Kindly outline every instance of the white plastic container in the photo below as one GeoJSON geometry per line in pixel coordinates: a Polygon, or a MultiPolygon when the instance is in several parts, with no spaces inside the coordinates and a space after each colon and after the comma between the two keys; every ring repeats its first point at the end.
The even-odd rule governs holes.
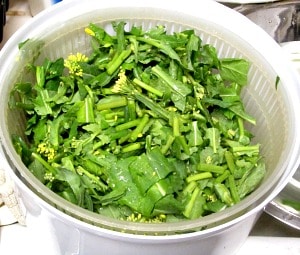
{"type": "Polygon", "coordinates": [[[53,5],[63,0],[28,0],[28,2],[31,14],[33,16],[37,15],[39,13],[47,8],[48,8],[53,5]]]}
{"type": "MultiPolygon", "coordinates": [[[[289,58],[299,75],[300,73],[300,36],[299,32],[300,18],[300,14],[297,10],[300,8],[300,4],[299,0],[290,0],[286,1],[279,1],[275,3],[260,5],[253,4],[236,6],[235,10],[236,10],[264,29],[275,41],[279,43],[289,58]]],[[[283,201],[296,201],[300,202],[300,166],[291,180],[275,199],[265,207],[264,211],[280,221],[296,229],[300,230],[300,212],[290,206],[287,206],[283,201]]]]}
{"type": "Polygon", "coordinates": [[[262,30],[240,14],[216,2],[204,0],[197,2],[190,0],[183,1],[175,0],[154,0],[150,2],[130,0],[124,1],[113,0],[107,1],[88,0],[90,1],[75,0],[71,2],[62,2],[39,14],[11,38],[0,53],[0,92],[2,100],[0,102],[0,136],[6,160],[2,165],[11,175],[30,217],[43,220],[45,233],[51,232],[61,254],[129,254],[158,254],[169,255],[190,254],[219,255],[234,254],[247,238],[252,227],[266,204],[270,202],[284,187],[296,170],[299,163],[300,141],[300,119],[297,112],[300,107],[300,90],[298,76],[279,45],[262,30]],[[46,56],[50,58],[65,57],[71,53],[82,52],[87,54],[90,50],[89,39],[83,29],[91,22],[101,25],[111,31],[109,25],[112,20],[126,21],[128,25],[141,25],[146,29],[159,24],[165,25],[170,33],[189,28],[195,29],[205,43],[209,43],[217,48],[220,57],[243,57],[250,61],[249,83],[243,92],[244,103],[247,111],[257,119],[257,125],[249,128],[255,136],[255,142],[260,142],[267,167],[267,175],[259,188],[238,204],[226,210],[196,220],[176,223],[156,224],[133,223],[111,219],[87,211],[67,202],[57,195],[53,193],[32,176],[14,150],[10,137],[14,133],[23,133],[22,117],[8,108],[9,92],[16,81],[27,76],[23,68],[33,58],[39,55],[37,62],[46,56]],[[27,50],[18,52],[17,44],[29,38],[36,40],[27,50]],[[279,85],[275,86],[278,75],[280,79],[279,85]],[[203,227],[203,231],[192,231],[203,227]]]}

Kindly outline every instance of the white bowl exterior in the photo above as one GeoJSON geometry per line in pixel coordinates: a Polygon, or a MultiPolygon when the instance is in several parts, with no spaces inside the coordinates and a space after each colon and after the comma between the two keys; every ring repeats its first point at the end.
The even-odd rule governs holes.
{"type": "MultiPolygon", "coordinates": [[[[101,254],[120,255],[151,255],[155,254],[162,255],[180,255],[184,254],[195,255],[231,255],[236,253],[246,240],[252,228],[262,211],[258,211],[249,215],[243,219],[218,228],[211,231],[190,233],[178,235],[162,236],[151,236],[122,233],[100,228],[78,220],[71,217],[58,210],[37,196],[19,179],[15,177],[11,169],[10,174],[16,184],[18,192],[26,209],[27,224],[35,226],[38,221],[39,242],[45,243],[54,254],[70,254],[75,255],[80,254],[97,255],[101,254]]],[[[10,169],[9,165],[4,162],[5,169],[10,169]]]]}

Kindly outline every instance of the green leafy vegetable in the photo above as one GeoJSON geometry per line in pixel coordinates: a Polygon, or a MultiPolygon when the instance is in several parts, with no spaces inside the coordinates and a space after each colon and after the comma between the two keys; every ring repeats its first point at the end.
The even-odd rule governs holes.
{"type": "Polygon", "coordinates": [[[298,211],[300,211],[300,203],[297,201],[289,199],[282,199],[282,203],[285,205],[289,206],[298,211]]]}
{"type": "Polygon", "coordinates": [[[256,124],[255,119],[245,112],[240,95],[242,87],[246,85],[249,65],[247,60],[234,58],[218,59],[216,48],[203,43],[192,29],[168,35],[163,26],[158,26],[147,31],[135,26],[125,32],[125,22],[112,22],[115,35],[110,35],[103,28],[91,23],[85,30],[91,37],[92,52],[88,57],[80,53],[55,60],[46,59],[41,65],[33,63],[28,66],[34,77],[34,81],[19,81],[11,92],[10,106],[24,111],[27,119],[24,135],[12,137],[17,152],[33,174],[50,189],[72,203],[92,211],[115,218],[144,222],[159,222],[198,218],[222,210],[235,204],[252,192],[259,185],[265,174],[265,166],[261,159],[259,144],[250,144],[252,136],[245,128],[244,123],[256,124]]]}

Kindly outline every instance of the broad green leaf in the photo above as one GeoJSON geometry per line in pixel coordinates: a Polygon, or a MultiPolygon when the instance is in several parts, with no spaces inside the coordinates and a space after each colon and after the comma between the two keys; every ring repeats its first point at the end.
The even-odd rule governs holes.
{"type": "Polygon", "coordinates": [[[250,64],[247,60],[243,59],[235,59],[237,58],[232,59],[228,58],[229,59],[221,59],[221,66],[220,73],[222,78],[229,81],[234,82],[243,86],[247,84],[248,80],[248,73],[250,65],[250,64]]]}
{"type": "Polygon", "coordinates": [[[247,178],[245,178],[243,182],[239,183],[238,187],[237,187],[240,198],[243,198],[250,193],[260,184],[264,177],[266,172],[265,165],[261,164],[256,165],[254,168],[251,172],[247,178]]]}

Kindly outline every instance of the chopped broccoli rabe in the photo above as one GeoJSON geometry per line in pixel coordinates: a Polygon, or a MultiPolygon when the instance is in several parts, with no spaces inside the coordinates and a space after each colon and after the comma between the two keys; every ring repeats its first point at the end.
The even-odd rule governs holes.
{"type": "Polygon", "coordinates": [[[80,53],[55,60],[46,59],[42,65],[31,64],[29,69],[34,73],[36,80],[18,82],[12,91],[10,105],[24,111],[27,119],[24,136],[14,135],[13,140],[16,149],[32,173],[50,189],[69,201],[91,211],[123,220],[154,223],[197,218],[220,211],[237,203],[250,193],[259,185],[265,174],[265,166],[261,159],[259,144],[251,144],[252,134],[245,129],[244,123],[256,124],[255,119],[245,112],[240,95],[242,87],[246,85],[249,65],[248,60],[235,58],[219,59],[215,48],[204,44],[192,29],[169,35],[162,25],[145,31],[140,27],[134,27],[125,32],[125,22],[113,23],[114,35],[109,34],[99,26],[91,24],[84,30],[92,39],[92,52],[88,57],[80,53]]]}

